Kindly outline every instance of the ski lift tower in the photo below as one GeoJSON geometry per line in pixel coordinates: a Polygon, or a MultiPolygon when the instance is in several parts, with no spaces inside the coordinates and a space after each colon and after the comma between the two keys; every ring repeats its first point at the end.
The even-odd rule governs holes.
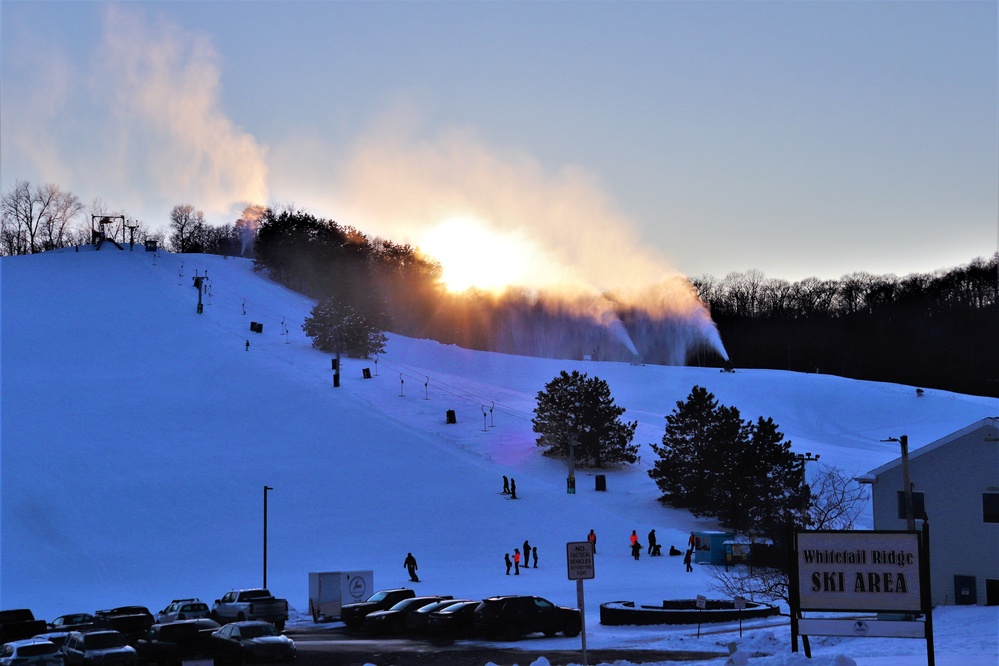
{"type": "Polygon", "coordinates": [[[114,238],[115,224],[120,224],[123,228],[125,224],[125,219],[123,215],[92,215],[92,241],[96,250],[100,250],[104,242],[108,241],[115,245],[120,251],[124,249],[114,238]],[[107,226],[111,225],[110,234],[107,226]]]}
{"type": "MultiPolygon", "coordinates": [[[[139,225],[138,221],[133,220],[131,221],[123,221],[123,227],[128,230],[129,234],[129,251],[132,251],[134,247],[134,236],[136,229],[138,229],[139,225]]],[[[124,230],[122,235],[124,236],[124,230]]],[[[124,238],[122,239],[124,242],[124,238]]]]}

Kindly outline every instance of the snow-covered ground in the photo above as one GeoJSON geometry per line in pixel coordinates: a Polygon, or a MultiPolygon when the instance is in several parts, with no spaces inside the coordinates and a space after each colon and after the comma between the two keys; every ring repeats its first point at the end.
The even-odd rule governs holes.
{"type": "MultiPolygon", "coordinates": [[[[402,561],[410,550],[419,560],[420,592],[476,598],[505,593],[534,593],[565,605],[576,605],[575,583],[566,578],[565,543],[582,540],[592,527],[599,537],[595,579],[585,583],[587,646],[718,651],[737,640],[756,666],[794,663],[787,625],[754,628],[747,622],[741,641],[737,625],[671,628],[603,627],[597,614],[600,602],[623,599],[647,603],[702,594],[719,599],[704,565],[687,575],[678,557],[631,559],[627,535],[656,529],[661,544],[682,547],[690,531],[717,526],[657,503],[658,490],[647,475],[668,414],[696,383],[749,418],[772,416],[794,445],[855,476],[898,457],[898,446],[883,439],[906,434],[913,449],[999,411],[996,399],[929,390],[920,398],[911,386],[856,381],[828,375],[745,369],[723,374],[716,369],[547,360],[479,352],[393,335],[378,362],[347,359],[339,388],[333,389],[329,355],[313,349],[300,328],[312,302],[253,273],[250,262],[212,256],[68,249],[43,255],[0,258],[2,330],[2,525],[0,607],[31,607],[39,618],[132,603],[160,609],[172,598],[194,596],[211,601],[230,588],[261,585],[263,487],[268,484],[268,587],[301,612],[307,608],[307,572],[372,569],[378,589],[408,584],[402,561]],[[566,465],[540,456],[529,422],[537,393],[562,370],[577,369],[606,380],[628,420],[637,420],[643,460],[633,467],[606,471],[607,492],[596,492],[592,471],[577,471],[577,494],[565,493],[566,465]],[[539,550],[540,568],[505,576],[502,557],[527,539],[539,550]],[[200,316],[192,276],[207,273],[212,287],[200,316]],[[516,479],[519,502],[501,495],[502,474],[516,479]],[[263,323],[262,335],[249,331],[250,321],[263,323]],[[450,408],[456,411],[458,424],[445,423],[450,408]]],[[[935,610],[936,664],[995,664],[999,653],[999,607],[942,607],[935,610]]],[[[925,662],[925,641],[903,639],[812,638],[813,664],[895,665],[925,662]]],[[[533,649],[573,649],[580,639],[530,639],[533,649]]]]}

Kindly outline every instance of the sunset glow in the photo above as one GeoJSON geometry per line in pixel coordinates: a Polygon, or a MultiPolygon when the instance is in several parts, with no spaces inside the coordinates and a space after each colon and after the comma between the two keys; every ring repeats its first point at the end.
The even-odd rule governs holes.
{"type": "Polygon", "coordinates": [[[506,287],[524,282],[530,249],[527,242],[507,233],[497,233],[485,224],[470,218],[451,218],[441,223],[425,234],[419,242],[421,250],[440,262],[443,270],[442,278],[448,291],[461,292],[473,287],[482,290],[499,291],[506,287]]]}

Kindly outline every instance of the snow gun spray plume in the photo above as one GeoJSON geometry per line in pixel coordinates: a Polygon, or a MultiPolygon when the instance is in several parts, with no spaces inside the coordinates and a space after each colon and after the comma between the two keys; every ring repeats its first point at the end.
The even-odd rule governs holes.
{"type": "Polygon", "coordinates": [[[339,207],[355,225],[414,245],[435,256],[421,241],[447,222],[447,238],[478,260],[472,263],[487,267],[490,274],[466,283],[497,293],[516,288],[537,295],[538,305],[596,321],[623,349],[613,355],[621,361],[644,357],[648,362],[684,365],[693,349],[708,348],[727,358],[716,327],[692,285],[639,237],[633,224],[603,190],[597,178],[570,164],[552,173],[532,157],[518,151],[500,151],[489,147],[471,131],[447,131],[428,138],[415,132],[412,118],[395,116],[360,138],[344,159],[344,190],[338,194],[339,207]],[[480,233],[463,240],[461,226],[452,222],[459,218],[480,233]],[[492,241],[477,241],[484,227],[492,241]],[[492,260],[495,253],[504,257],[499,265],[492,260]]]}

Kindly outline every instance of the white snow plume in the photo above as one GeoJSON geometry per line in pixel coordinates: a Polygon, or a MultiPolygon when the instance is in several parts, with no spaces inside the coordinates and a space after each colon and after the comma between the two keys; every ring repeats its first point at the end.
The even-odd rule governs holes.
{"type": "Polygon", "coordinates": [[[112,145],[96,168],[114,170],[115,182],[135,181],[135,190],[173,204],[191,201],[210,215],[229,215],[238,204],[266,204],[268,197],[265,149],[251,134],[241,130],[224,112],[219,97],[221,71],[216,53],[209,39],[200,33],[186,31],[164,19],[146,21],[144,14],[131,6],[111,5],[106,9],[103,34],[95,60],[92,94],[107,105],[106,139],[112,145]]]}
{"type": "MultiPolygon", "coordinates": [[[[419,240],[443,223],[463,218],[488,228],[491,234],[518,238],[530,260],[516,263],[519,270],[500,283],[543,292],[548,296],[564,293],[570,306],[581,305],[580,313],[603,323],[636,356],[642,346],[632,341],[613,304],[601,295],[608,293],[630,293],[639,296],[654,295],[658,301],[647,305],[628,297],[626,307],[673,318],[689,318],[669,357],[682,364],[692,346],[705,345],[725,353],[707,310],[692,288],[662,290],[654,286],[679,280],[690,283],[641,240],[631,220],[621,212],[595,176],[572,164],[552,172],[525,152],[493,150],[472,131],[446,131],[430,137],[418,137],[411,122],[382,124],[358,141],[343,166],[341,204],[355,226],[419,246],[419,240]]],[[[466,254],[488,251],[471,246],[462,248],[466,254]]]]}
{"type": "Polygon", "coordinates": [[[711,318],[708,309],[700,300],[693,285],[684,276],[676,275],[656,283],[638,288],[617,291],[610,295],[622,317],[632,339],[647,360],[660,359],[678,359],[673,363],[684,363],[692,352],[701,347],[708,347],[727,362],[729,358],[716,325],[711,318]]]}

